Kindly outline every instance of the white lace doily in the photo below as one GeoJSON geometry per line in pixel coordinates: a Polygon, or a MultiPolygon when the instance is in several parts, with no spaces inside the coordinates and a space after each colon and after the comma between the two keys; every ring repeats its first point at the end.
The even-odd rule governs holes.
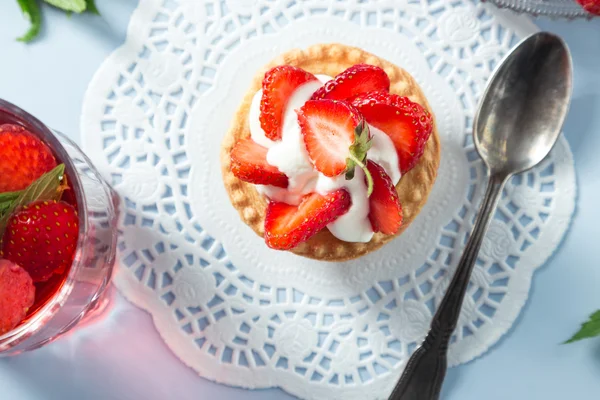
{"type": "MultiPolygon", "coordinates": [[[[82,126],[84,148],[123,198],[119,245],[121,266],[114,282],[126,297],[152,314],[158,331],[178,357],[204,377],[223,383],[250,388],[278,386],[303,399],[386,399],[406,360],[424,334],[456,264],[484,190],[485,171],[471,142],[472,115],[492,69],[510,47],[536,28],[528,20],[468,0],[329,1],[273,0],[142,0],[130,23],[126,43],[106,60],[91,82],[83,107],[82,126]],[[228,199],[221,180],[219,156],[220,142],[256,70],[284,50],[322,42],[339,42],[361,47],[406,68],[419,81],[435,112],[442,141],[442,161],[431,198],[410,229],[381,250],[354,261],[337,264],[322,263],[271,250],[239,218],[228,199]]],[[[572,156],[566,141],[562,138],[550,156],[536,169],[509,182],[481,252],[450,352],[452,366],[480,356],[510,328],[527,298],[534,270],[545,262],[561,241],[573,213],[576,188],[572,156]]]]}

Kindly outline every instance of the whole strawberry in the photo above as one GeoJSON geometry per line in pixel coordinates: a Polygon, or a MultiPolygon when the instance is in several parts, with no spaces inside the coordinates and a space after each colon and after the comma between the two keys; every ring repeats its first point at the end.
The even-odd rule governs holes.
{"type": "Polygon", "coordinates": [[[24,189],[43,174],[53,169],[57,164],[55,159],[48,147],[41,141],[23,127],[18,125],[5,124],[0,126],[0,147],[1,151],[0,164],[0,192],[16,191],[24,189]]]}
{"type": "Polygon", "coordinates": [[[35,287],[33,284],[32,279],[26,271],[18,265],[7,260],[0,259],[0,335],[1,335],[15,328],[26,316],[35,299],[35,287]]]}
{"type": "Polygon", "coordinates": [[[61,201],[38,201],[29,204],[11,216],[7,224],[2,241],[2,256],[22,266],[31,276],[34,282],[47,281],[55,271],[69,267],[72,262],[78,239],[78,217],[75,208],[69,204],[61,201]]]}
{"type": "Polygon", "coordinates": [[[600,16],[600,0],[577,0],[578,3],[588,12],[592,14],[600,16]]]}

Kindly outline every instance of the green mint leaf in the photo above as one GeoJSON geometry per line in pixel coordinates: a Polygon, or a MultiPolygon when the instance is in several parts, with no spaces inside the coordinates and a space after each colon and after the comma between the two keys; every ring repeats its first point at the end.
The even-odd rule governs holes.
{"type": "Polygon", "coordinates": [[[16,191],[12,192],[8,192],[0,193],[0,217],[3,215],[6,210],[10,208],[13,202],[18,198],[22,191],[16,191]]]}
{"type": "Polygon", "coordinates": [[[12,214],[21,207],[35,201],[40,200],[48,201],[60,199],[62,194],[62,188],[61,184],[63,180],[65,165],[61,164],[52,170],[43,175],[19,193],[19,196],[12,201],[10,205],[6,207],[0,218],[0,238],[5,229],[9,219],[12,214]]]}
{"type": "Polygon", "coordinates": [[[41,13],[39,4],[37,0],[17,0],[19,6],[25,18],[30,22],[30,26],[27,32],[22,36],[16,39],[23,42],[28,43],[35,39],[38,35],[41,27],[41,13]]]}
{"type": "Polygon", "coordinates": [[[99,11],[96,6],[94,0],[86,0],[86,10],[91,13],[93,14],[100,15],[99,11]]]}
{"type": "Polygon", "coordinates": [[[5,204],[1,204],[3,205],[0,205],[0,215],[2,215],[7,211],[10,206],[5,204]]]}
{"type": "Polygon", "coordinates": [[[50,171],[43,175],[22,191],[18,198],[14,202],[13,210],[19,207],[35,201],[42,200],[50,201],[51,200],[59,200],[62,194],[60,187],[64,176],[65,164],[60,164],[50,171]]]}
{"type": "Polygon", "coordinates": [[[5,203],[0,203],[0,217],[2,217],[5,213],[8,209],[9,210],[12,204],[12,202],[3,202],[5,203]]]}
{"type": "Polygon", "coordinates": [[[2,204],[6,202],[11,202],[17,198],[21,193],[23,191],[15,191],[11,192],[6,192],[0,193],[0,204],[2,204]]]}
{"type": "Polygon", "coordinates": [[[47,3],[53,6],[68,12],[80,13],[86,10],[87,5],[86,0],[43,0],[47,3]]]}
{"type": "Polygon", "coordinates": [[[571,343],[584,339],[600,336],[600,310],[598,310],[589,317],[589,320],[582,324],[580,330],[576,333],[568,340],[564,344],[571,343]]]}

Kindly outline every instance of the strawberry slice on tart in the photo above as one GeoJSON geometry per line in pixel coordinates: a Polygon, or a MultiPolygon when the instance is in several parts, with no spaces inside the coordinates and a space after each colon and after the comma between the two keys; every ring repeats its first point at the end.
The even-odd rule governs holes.
{"type": "Polygon", "coordinates": [[[266,72],[262,84],[262,94],[260,106],[260,113],[259,120],[266,137],[274,141],[280,140],[282,136],[283,119],[287,103],[294,91],[300,86],[308,82],[318,80],[315,76],[310,73],[299,68],[289,65],[282,65],[273,68],[266,72]]]}
{"type": "Polygon", "coordinates": [[[413,102],[407,98],[394,94],[381,91],[360,94],[352,102],[369,124],[385,132],[392,140],[398,154],[400,171],[404,174],[414,167],[424,152],[425,146],[433,128],[433,122],[430,114],[420,104],[413,102]]]}
{"type": "Polygon", "coordinates": [[[283,188],[288,188],[288,177],[274,166],[270,165],[266,160],[268,149],[259,145],[251,139],[247,138],[239,141],[233,148],[230,153],[231,165],[231,171],[236,177],[246,182],[263,185],[270,185],[283,188]]]}
{"type": "Polygon", "coordinates": [[[372,143],[368,126],[356,108],[345,102],[334,100],[309,100],[297,112],[302,136],[310,160],[316,170],[329,177],[334,177],[342,174],[346,174],[346,179],[353,179],[356,165],[365,171],[368,183],[368,195],[372,190],[372,180],[365,164],[367,153],[372,143]]]}
{"type": "Polygon", "coordinates": [[[295,206],[280,202],[270,202],[267,207],[265,221],[265,241],[269,247],[279,250],[288,250],[307,240],[348,211],[351,205],[351,197],[345,189],[339,189],[324,196],[317,193],[312,193],[304,197],[299,205],[295,206]]]}
{"type": "Polygon", "coordinates": [[[367,167],[371,174],[373,181],[373,192],[369,199],[369,219],[374,232],[380,232],[389,235],[396,234],[402,224],[403,214],[397,191],[391,179],[384,170],[384,168],[372,161],[367,161],[367,167]]]}
{"type": "Polygon", "coordinates": [[[365,64],[357,64],[347,69],[339,74],[331,80],[327,82],[312,95],[312,100],[324,99],[341,100],[351,99],[356,96],[365,92],[380,91],[384,91],[388,92],[390,87],[390,81],[388,76],[382,68],[376,66],[365,64]]]}

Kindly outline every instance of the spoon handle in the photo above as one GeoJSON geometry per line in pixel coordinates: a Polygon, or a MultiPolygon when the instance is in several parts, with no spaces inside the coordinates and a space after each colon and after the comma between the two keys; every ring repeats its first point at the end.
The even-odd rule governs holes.
{"type": "Polygon", "coordinates": [[[447,351],[451,335],[456,327],[462,304],[469,282],[471,273],[483,240],[486,231],[493,216],[505,182],[508,177],[500,175],[491,175],[483,201],[472,232],[463,253],[453,278],[439,307],[432,321],[430,329],[423,343],[411,356],[398,383],[388,400],[438,400],[442,384],[447,368],[447,351]]]}

